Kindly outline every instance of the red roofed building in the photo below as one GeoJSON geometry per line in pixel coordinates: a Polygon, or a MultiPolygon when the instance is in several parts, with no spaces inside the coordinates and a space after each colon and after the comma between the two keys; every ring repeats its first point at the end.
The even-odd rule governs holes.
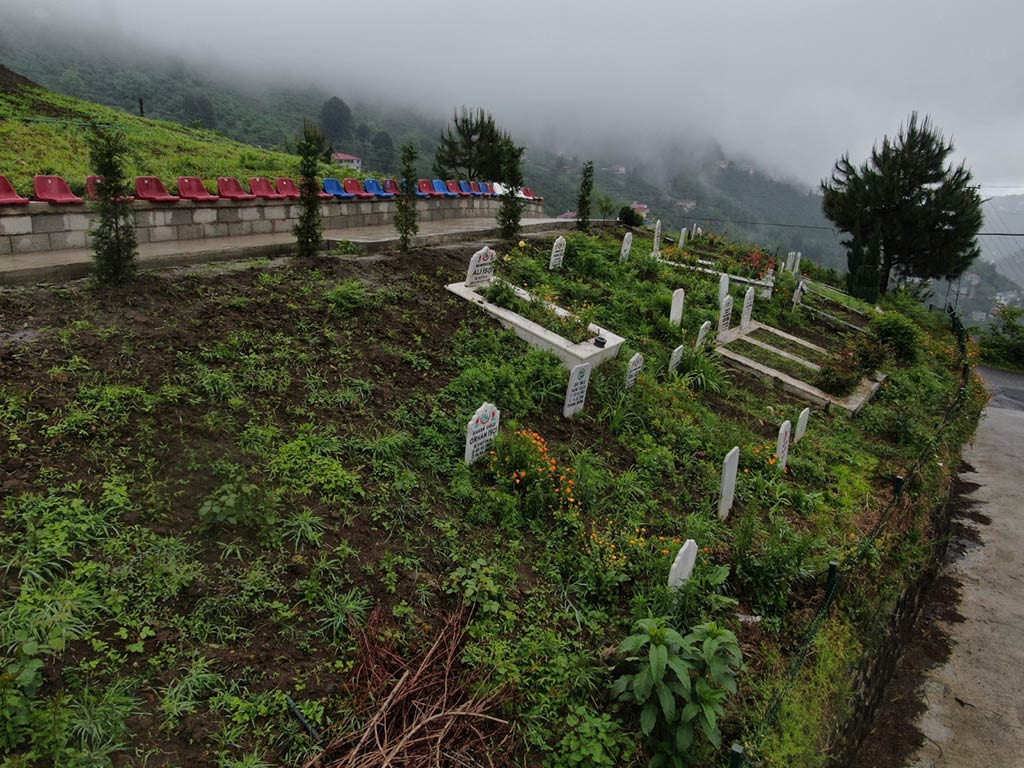
{"type": "Polygon", "coordinates": [[[332,162],[337,165],[350,168],[360,172],[362,168],[362,162],[361,158],[346,153],[336,152],[331,155],[332,162]]]}

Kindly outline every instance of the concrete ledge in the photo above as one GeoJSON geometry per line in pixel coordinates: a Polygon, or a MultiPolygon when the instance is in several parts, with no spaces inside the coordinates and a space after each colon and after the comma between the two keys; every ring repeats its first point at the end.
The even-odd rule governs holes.
{"type": "Polygon", "coordinates": [[[691,265],[659,258],[658,261],[671,266],[718,276],[728,275],[730,282],[734,282],[755,287],[759,296],[770,299],[772,295],[774,287],[774,279],[768,280],[759,280],[735,275],[703,267],[698,267],[691,265]]]}
{"type": "MultiPolygon", "coordinates": [[[[624,339],[616,334],[592,324],[587,328],[595,337],[600,335],[606,338],[605,348],[594,346],[592,339],[581,343],[574,343],[552,331],[507,309],[488,302],[473,289],[467,288],[464,282],[448,284],[445,289],[457,296],[477,305],[532,346],[554,353],[562,362],[565,367],[570,368],[583,363],[591,363],[592,369],[617,356],[624,339]]],[[[547,303],[560,316],[571,316],[570,312],[553,304],[547,303]]],[[[533,297],[522,288],[515,288],[517,294],[528,302],[533,297]]]]}

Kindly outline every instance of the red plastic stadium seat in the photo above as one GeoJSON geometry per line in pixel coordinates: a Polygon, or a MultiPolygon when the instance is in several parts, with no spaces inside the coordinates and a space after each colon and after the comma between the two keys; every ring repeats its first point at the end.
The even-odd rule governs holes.
{"type": "Polygon", "coordinates": [[[136,196],[138,199],[150,202],[176,203],[181,199],[177,196],[169,194],[163,184],[157,177],[147,176],[136,177],[136,196]]]}
{"type": "Polygon", "coordinates": [[[0,205],[24,205],[29,203],[29,199],[18,195],[13,186],[5,176],[0,175],[0,205]]]}
{"type": "Polygon", "coordinates": [[[213,202],[219,200],[219,196],[209,193],[202,182],[198,177],[178,177],[178,191],[180,196],[184,199],[199,202],[213,202]]]}
{"type": "Polygon", "coordinates": [[[456,180],[447,180],[445,184],[450,193],[454,193],[461,197],[469,197],[470,193],[463,191],[456,180]]]}
{"type": "Polygon", "coordinates": [[[419,179],[417,183],[417,191],[419,196],[442,197],[442,193],[435,191],[430,180],[426,179],[419,179]]]}
{"type": "Polygon", "coordinates": [[[395,179],[383,179],[382,185],[385,192],[397,196],[401,195],[401,188],[395,179]]]}
{"type": "Polygon", "coordinates": [[[252,200],[256,199],[256,195],[246,193],[237,179],[232,177],[217,177],[218,193],[222,198],[234,200],[252,200]]]}
{"type": "Polygon", "coordinates": [[[353,195],[359,199],[372,199],[376,196],[374,194],[366,191],[359,180],[351,178],[347,178],[343,180],[343,188],[345,192],[353,195]]]}
{"type": "Polygon", "coordinates": [[[478,182],[474,181],[470,181],[469,184],[471,191],[475,194],[483,196],[487,196],[488,194],[481,186],[478,182]]]}
{"type": "MultiPolygon", "coordinates": [[[[293,179],[285,177],[280,177],[276,179],[276,186],[278,193],[289,199],[300,199],[301,193],[296,183],[293,179]]],[[[320,189],[318,192],[320,199],[334,199],[333,195],[320,189]]]]}
{"type": "Polygon", "coordinates": [[[54,204],[84,204],[85,200],[73,194],[64,179],[58,176],[38,175],[33,179],[34,195],[37,200],[54,204]]]}
{"type": "Polygon", "coordinates": [[[253,177],[250,181],[250,187],[253,194],[260,198],[274,200],[286,199],[287,195],[275,191],[270,180],[264,177],[253,177]]]}
{"type": "MultiPolygon", "coordinates": [[[[87,197],[92,200],[99,200],[99,185],[104,177],[96,175],[87,176],[85,181],[87,197]]],[[[132,201],[136,198],[130,195],[116,198],[118,202],[128,201],[132,201]]]]}

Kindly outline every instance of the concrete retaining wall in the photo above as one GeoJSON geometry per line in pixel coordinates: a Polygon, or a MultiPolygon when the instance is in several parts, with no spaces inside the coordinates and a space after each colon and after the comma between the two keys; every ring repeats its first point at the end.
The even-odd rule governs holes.
{"type": "MultiPolygon", "coordinates": [[[[222,200],[213,203],[195,203],[184,201],[173,204],[134,203],[138,243],[162,242],[290,232],[299,213],[295,201],[238,202],[222,200]]],[[[89,232],[94,216],[89,206],[65,206],[33,202],[25,206],[0,206],[0,255],[55,251],[89,247],[89,232]]],[[[397,207],[394,201],[326,201],[322,207],[324,230],[391,224],[397,207]]],[[[497,199],[467,198],[451,199],[418,199],[417,204],[421,221],[496,217],[500,205],[497,199]]],[[[543,217],[543,204],[526,201],[523,218],[543,217]]]]}

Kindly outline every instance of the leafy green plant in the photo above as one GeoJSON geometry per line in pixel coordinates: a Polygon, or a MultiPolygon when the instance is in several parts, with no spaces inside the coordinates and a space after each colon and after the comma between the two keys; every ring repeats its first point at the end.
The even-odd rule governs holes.
{"type": "Polygon", "coordinates": [[[598,713],[586,706],[575,706],[564,719],[565,733],[557,747],[556,756],[547,763],[554,768],[614,768],[628,763],[636,747],[619,722],[606,713],[598,713]]]}
{"type": "Polygon", "coordinates": [[[329,591],[322,600],[322,607],[326,615],[320,622],[321,631],[330,636],[336,641],[347,636],[350,627],[354,624],[361,624],[366,618],[372,603],[369,597],[360,589],[354,587],[344,591],[329,591]]]}
{"type": "Polygon", "coordinates": [[[728,695],[737,691],[736,678],[742,667],[742,658],[736,638],[732,633],[712,623],[699,625],[685,637],[667,625],[667,617],[641,619],[636,626],[637,632],[622,642],[618,650],[630,671],[620,676],[612,686],[612,694],[619,700],[631,704],[638,710],[641,731],[648,739],[654,753],[650,763],[651,768],[666,766],[681,768],[698,731],[715,747],[721,744],[720,722],[728,695]]]}
{"type": "Polygon", "coordinates": [[[446,590],[451,594],[460,594],[468,605],[478,608],[485,613],[496,613],[500,610],[503,593],[497,579],[497,569],[484,558],[478,558],[467,566],[459,567],[450,574],[446,590]]]}
{"type": "Polygon", "coordinates": [[[868,333],[875,341],[888,347],[897,359],[906,363],[911,363],[916,360],[921,344],[921,335],[916,325],[907,317],[897,311],[891,311],[873,317],[868,326],[868,333]]]}
{"type": "Polygon", "coordinates": [[[238,477],[222,484],[205,499],[199,510],[200,522],[204,528],[229,527],[240,527],[259,532],[271,527],[277,520],[277,495],[249,482],[245,478],[238,477]]]}
{"type": "Polygon", "coordinates": [[[369,300],[369,295],[364,284],[356,279],[349,279],[343,281],[325,293],[324,297],[331,309],[339,314],[347,316],[352,314],[357,310],[366,306],[369,300]]]}

